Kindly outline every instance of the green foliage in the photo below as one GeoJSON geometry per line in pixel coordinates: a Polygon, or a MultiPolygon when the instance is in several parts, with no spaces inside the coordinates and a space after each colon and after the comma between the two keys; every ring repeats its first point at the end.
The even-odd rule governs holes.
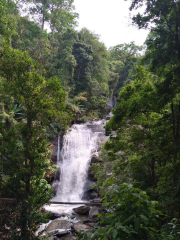
{"type": "Polygon", "coordinates": [[[102,213],[99,217],[103,219],[99,223],[105,225],[105,227],[101,227],[95,231],[94,236],[98,236],[99,239],[104,239],[106,234],[107,239],[143,239],[158,239],[158,234],[157,230],[159,225],[158,219],[162,213],[155,209],[156,202],[150,201],[146,193],[138,189],[132,187],[132,185],[125,184],[118,186],[114,186],[112,181],[108,181],[110,182],[106,182],[104,187],[109,188],[109,190],[107,193],[107,197],[104,198],[103,205],[108,209],[108,213],[102,213]]]}
{"type": "Polygon", "coordinates": [[[135,78],[135,66],[136,66],[138,62],[138,58],[140,58],[140,52],[142,51],[142,47],[138,46],[135,45],[134,42],[129,43],[131,44],[120,44],[109,49],[110,55],[111,64],[112,64],[114,70],[118,75],[118,79],[113,87],[114,92],[117,96],[118,92],[122,89],[122,87],[128,84],[134,80],[135,78]]]}
{"type": "Polygon", "coordinates": [[[107,123],[106,128],[107,133],[110,133],[112,129],[117,131],[117,135],[114,137],[110,137],[110,141],[105,146],[108,151],[111,151],[115,154],[109,156],[109,160],[113,160],[119,162],[115,167],[114,172],[117,176],[126,175],[126,181],[135,182],[135,185],[143,189],[148,191],[152,198],[157,198],[160,202],[160,206],[166,207],[168,215],[172,217],[176,217],[178,213],[177,208],[178,204],[179,192],[175,190],[179,184],[179,178],[176,171],[179,167],[179,147],[176,145],[179,141],[176,136],[177,132],[178,120],[177,116],[178,112],[178,101],[179,97],[178,93],[174,98],[175,90],[173,85],[166,85],[166,80],[160,80],[157,82],[152,83],[148,77],[148,73],[141,67],[137,67],[136,79],[131,85],[127,85],[120,93],[121,103],[119,103],[114,111],[114,117],[107,123]],[[119,155],[118,154],[119,150],[123,152],[126,160],[119,155]],[[166,91],[161,91],[165,85],[166,87],[166,91]],[[172,99],[172,104],[168,103],[169,99],[172,99]],[[167,96],[167,91],[169,91],[168,99],[167,96]]]}
{"type": "MultiPolygon", "coordinates": [[[[12,211],[17,214],[11,223],[10,239],[35,239],[34,232],[38,222],[43,218],[38,209],[52,197],[52,193],[51,188],[43,178],[50,167],[50,158],[51,152],[47,141],[44,134],[44,129],[49,123],[53,119],[59,122],[65,129],[68,125],[70,121],[69,115],[65,108],[65,99],[66,95],[56,77],[46,80],[39,75],[37,66],[35,65],[27,52],[22,52],[18,50],[14,50],[8,47],[6,47],[0,51],[1,64],[0,62],[0,73],[2,77],[2,83],[4,94],[10,94],[24,109],[24,116],[22,120],[17,122],[12,128],[6,129],[2,124],[0,131],[1,135],[0,142],[0,163],[1,169],[0,176],[1,188],[7,189],[7,194],[13,197],[17,203],[12,211]],[[3,178],[4,174],[9,178],[3,178]]],[[[16,104],[14,107],[14,117],[19,111],[16,104]]]]}
{"type": "MultiPolygon", "coordinates": [[[[158,239],[171,239],[166,236],[161,234],[159,230],[162,213],[155,209],[157,202],[148,200],[149,198],[146,193],[139,189],[134,187],[130,184],[123,184],[118,186],[114,184],[113,180],[109,180],[104,183],[104,188],[106,188],[106,194],[103,199],[103,205],[107,211],[102,213],[98,215],[99,219],[99,223],[95,227],[96,231],[91,235],[90,239],[127,239],[131,240],[158,239]]],[[[84,234],[80,234],[80,239],[86,239],[84,234]]]]}

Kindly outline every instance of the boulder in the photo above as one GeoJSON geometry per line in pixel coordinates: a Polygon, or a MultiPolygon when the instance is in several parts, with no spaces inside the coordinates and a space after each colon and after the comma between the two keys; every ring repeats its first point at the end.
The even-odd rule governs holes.
{"type": "Polygon", "coordinates": [[[92,182],[96,182],[98,180],[93,176],[95,175],[91,173],[91,169],[89,165],[88,174],[88,180],[92,182]]]}
{"type": "Polygon", "coordinates": [[[74,240],[78,240],[78,237],[76,236],[72,236],[72,239],[74,240]]]}
{"type": "Polygon", "coordinates": [[[69,235],[60,236],[62,237],[52,236],[48,236],[48,240],[60,240],[58,239],[63,240],[78,240],[78,238],[73,238],[73,236],[72,236],[68,234],[69,235]]]}
{"type": "Polygon", "coordinates": [[[91,189],[89,190],[84,192],[82,199],[91,200],[95,199],[99,197],[99,193],[95,190],[91,189]]]}
{"type": "Polygon", "coordinates": [[[58,189],[59,183],[59,182],[60,181],[57,180],[53,181],[53,182],[51,186],[54,194],[55,196],[58,189]]]}
{"type": "Polygon", "coordinates": [[[67,214],[66,216],[66,214],[62,214],[55,212],[49,212],[50,214],[50,219],[53,220],[54,220],[58,218],[65,217],[65,216],[69,217],[71,216],[67,214]]]}
{"type": "Polygon", "coordinates": [[[90,218],[86,219],[81,223],[85,224],[94,223],[97,221],[94,219],[88,219],[90,218]]]}
{"type": "Polygon", "coordinates": [[[64,230],[70,229],[72,224],[68,221],[66,220],[61,220],[55,219],[57,220],[52,221],[47,227],[45,231],[48,233],[54,230],[59,229],[66,229],[64,230]]]}
{"type": "Polygon", "coordinates": [[[98,215],[100,211],[99,212],[99,207],[93,206],[95,207],[92,207],[89,213],[89,217],[93,219],[97,218],[97,214],[98,215]]]}
{"type": "Polygon", "coordinates": [[[81,206],[77,208],[73,208],[73,211],[78,214],[81,215],[85,215],[89,213],[90,209],[90,207],[88,206],[81,206]]]}
{"type": "Polygon", "coordinates": [[[56,235],[55,237],[54,235],[53,240],[59,240],[59,239],[56,235]]]}
{"type": "Polygon", "coordinates": [[[55,236],[61,237],[63,235],[68,234],[68,230],[66,229],[57,229],[57,231],[58,232],[54,233],[54,237],[55,236]]]}
{"type": "Polygon", "coordinates": [[[97,224],[93,222],[89,222],[91,223],[88,223],[88,225],[94,228],[94,226],[97,224]]]}
{"type": "MultiPolygon", "coordinates": [[[[68,235],[63,236],[57,239],[64,240],[74,240],[73,235],[72,237],[69,233],[68,235]]],[[[76,238],[77,240],[79,239],[77,238],[76,238]]]]}
{"type": "Polygon", "coordinates": [[[51,235],[53,236],[48,236],[48,240],[59,240],[59,238],[55,236],[51,235]]]}
{"type": "Polygon", "coordinates": [[[93,230],[94,229],[90,226],[80,223],[77,223],[73,225],[73,227],[78,234],[81,230],[87,232],[85,233],[89,232],[92,232],[93,230]]]}
{"type": "Polygon", "coordinates": [[[61,236],[65,234],[68,234],[68,231],[65,229],[57,229],[53,230],[49,232],[48,231],[48,235],[61,236]]]}
{"type": "Polygon", "coordinates": [[[89,192],[89,199],[94,199],[99,197],[99,195],[97,191],[91,189],[89,192]]]}
{"type": "Polygon", "coordinates": [[[52,145],[51,146],[52,156],[51,154],[51,159],[54,164],[57,164],[57,158],[58,144],[58,138],[53,138],[55,139],[51,139],[50,141],[52,145]]]}
{"type": "Polygon", "coordinates": [[[94,163],[102,163],[102,159],[98,156],[95,154],[93,154],[91,158],[91,164],[94,163]]]}
{"type": "Polygon", "coordinates": [[[84,187],[84,192],[85,192],[91,189],[93,182],[91,180],[87,179],[85,182],[84,187]]]}

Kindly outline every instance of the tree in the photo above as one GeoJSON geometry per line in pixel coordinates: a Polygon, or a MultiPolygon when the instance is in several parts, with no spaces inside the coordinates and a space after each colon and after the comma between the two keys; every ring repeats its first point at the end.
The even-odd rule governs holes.
{"type": "Polygon", "coordinates": [[[74,76],[75,80],[75,93],[78,94],[78,93],[86,91],[89,85],[90,81],[90,63],[92,60],[93,59],[92,54],[92,47],[89,45],[82,42],[76,42],[78,43],[74,43],[73,50],[73,54],[76,60],[77,64],[75,68],[74,76]]]}
{"type": "Polygon", "coordinates": [[[30,13],[35,16],[35,19],[38,19],[41,24],[41,29],[44,30],[45,21],[46,23],[49,19],[50,9],[50,5],[51,1],[49,0],[35,0],[34,2],[33,0],[33,5],[34,6],[30,7],[30,13]]]}
{"type": "Polygon", "coordinates": [[[20,15],[17,19],[16,29],[17,33],[16,35],[12,37],[12,47],[23,51],[28,51],[31,57],[38,62],[45,68],[48,64],[48,60],[50,60],[50,49],[51,47],[50,42],[48,38],[48,34],[44,31],[42,31],[40,27],[34,22],[30,21],[25,17],[20,17],[20,15]]]}
{"type": "MultiPolygon", "coordinates": [[[[87,98],[88,100],[86,104],[86,108],[89,115],[91,115],[95,117],[104,116],[107,110],[106,108],[109,91],[108,81],[113,79],[112,75],[110,75],[110,70],[108,62],[108,56],[109,58],[108,52],[105,47],[103,43],[99,42],[98,36],[93,33],[89,32],[87,29],[83,28],[79,33],[79,38],[83,46],[90,46],[91,51],[82,52],[82,46],[76,50],[74,48],[74,56],[79,58],[77,61],[77,65],[75,69],[75,73],[74,78],[76,83],[77,82],[76,78],[84,88],[83,92],[84,91],[88,92],[87,98]]],[[[77,85],[77,88],[82,87],[77,85]]]]}
{"type": "Polygon", "coordinates": [[[65,29],[72,27],[75,25],[75,18],[77,17],[77,13],[73,13],[74,8],[72,4],[74,0],[53,0],[51,3],[50,15],[49,20],[51,31],[51,43],[52,47],[51,56],[51,60],[53,59],[54,51],[54,49],[56,45],[54,42],[54,38],[55,30],[59,33],[65,29]]]}
{"type": "Polygon", "coordinates": [[[15,30],[16,26],[16,22],[17,12],[18,14],[17,8],[14,2],[12,1],[7,1],[2,0],[0,3],[0,44],[3,45],[4,41],[8,39],[10,46],[11,44],[11,40],[12,36],[17,34],[15,30]]]}
{"type": "Polygon", "coordinates": [[[27,52],[22,52],[18,50],[14,50],[8,47],[6,47],[0,51],[1,64],[0,62],[0,72],[2,79],[2,85],[4,92],[9,94],[17,101],[25,107],[25,115],[24,120],[17,123],[13,127],[8,130],[1,126],[0,151],[1,149],[0,162],[1,168],[0,177],[1,187],[8,187],[8,193],[12,195],[16,200],[15,219],[11,224],[10,239],[35,239],[34,232],[37,223],[41,218],[39,212],[39,208],[51,198],[51,191],[50,187],[44,179],[46,169],[50,167],[50,152],[48,149],[48,143],[44,135],[44,129],[52,118],[61,123],[65,127],[70,123],[69,115],[65,110],[65,92],[63,91],[58,79],[54,78],[46,80],[39,75],[37,66],[32,60],[27,52]]]}
{"type": "Polygon", "coordinates": [[[77,63],[73,54],[73,46],[78,40],[78,34],[74,29],[68,28],[67,30],[62,33],[61,33],[56,36],[58,44],[57,45],[57,50],[54,54],[53,61],[51,65],[46,68],[47,70],[47,75],[50,77],[54,75],[57,75],[60,80],[62,85],[66,91],[68,95],[73,98],[75,96],[70,94],[74,92],[75,84],[73,79],[74,75],[74,69],[77,63]]]}
{"type": "Polygon", "coordinates": [[[180,185],[178,174],[178,170],[180,166],[179,155],[179,140],[177,140],[174,126],[178,127],[178,113],[179,95],[176,91],[177,87],[176,85],[165,85],[166,79],[159,79],[155,82],[151,82],[148,76],[148,74],[142,66],[141,66],[136,69],[136,80],[131,84],[123,88],[119,95],[121,101],[113,112],[114,115],[111,120],[107,123],[106,128],[107,133],[110,133],[112,129],[118,133],[115,137],[111,137],[109,142],[107,142],[105,147],[109,152],[109,160],[113,161],[116,160],[114,171],[117,176],[124,176],[126,173],[126,181],[134,182],[136,187],[137,186],[148,192],[152,198],[158,199],[160,202],[160,206],[167,210],[169,217],[179,216],[178,204],[179,200],[179,191],[175,191],[175,188],[180,185]]]}
{"type": "Polygon", "coordinates": [[[138,57],[140,57],[140,52],[142,51],[142,47],[138,46],[135,45],[134,42],[129,43],[131,44],[120,44],[110,48],[109,50],[110,54],[111,63],[113,64],[115,69],[118,74],[119,78],[118,77],[118,82],[114,90],[114,93],[117,95],[122,88],[124,86],[134,80],[135,70],[135,66],[137,65],[138,61],[138,57]]]}
{"type": "MultiPolygon", "coordinates": [[[[166,1],[158,0],[156,1],[150,0],[145,1],[145,9],[142,14],[138,13],[137,15],[133,17],[133,23],[137,25],[140,28],[149,28],[151,31],[146,43],[148,47],[148,51],[151,56],[151,69],[156,70],[162,72],[165,66],[166,66],[177,71],[178,77],[179,75],[180,49],[179,34],[180,32],[179,27],[180,19],[179,14],[180,5],[179,1],[168,0],[166,1]]],[[[130,10],[141,7],[141,0],[134,0],[131,5],[130,10]]]]}

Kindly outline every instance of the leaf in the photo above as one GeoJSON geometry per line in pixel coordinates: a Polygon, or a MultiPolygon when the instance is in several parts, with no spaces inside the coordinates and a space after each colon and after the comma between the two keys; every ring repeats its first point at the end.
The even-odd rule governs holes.
{"type": "Polygon", "coordinates": [[[115,223],[115,226],[118,228],[122,227],[122,224],[120,222],[116,222],[118,223],[115,223]]]}
{"type": "Polygon", "coordinates": [[[140,222],[138,217],[137,219],[136,217],[134,226],[136,231],[138,231],[140,226],[140,222]]]}
{"type": "Polygon", "coordinates": [[[134,215],[132,215],[128,217],[123,223],[123,224],[127,224],[130,220],[134,218],[134,215]]]}
{"type": "Polygon", "coordinates": [[[118,233],[116,229],[114,229],[113,232],[113,238],[115,239],[118,233]]]}
{"type": "Polygon", "coordinates": [[[145,215],[141,214],[142,215],[139,215],[145,224],[147,224],[148,220],[148,219],[145,215]]]}
{"type": "Polygon", "coordinates": [[[105,206],[106,202],[107,204],[107,199],[106,197],[103,201],[102,205],[105,206]]]}
{"type": "Polygon", "coordinates": [[[129,234],[130,234],[130,231],[125,227],[121,226],[120,229],[125,232],[129,234]]]}
{"type": "Polygon", "coordinates": [[[107,209],[110,209],[114,204],[115,203],[110,203],[107,207],[107,209]]]}

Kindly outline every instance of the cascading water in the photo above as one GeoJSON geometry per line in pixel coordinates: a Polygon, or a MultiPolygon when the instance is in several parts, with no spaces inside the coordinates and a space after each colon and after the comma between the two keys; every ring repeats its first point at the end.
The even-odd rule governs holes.
{"type": "MultiPolygon", "coordinates": [[[[84,188],[87,178],[87,174],[89,166],[91,155],[93,151],[97,148],[97,144],[98,138],[99,133],[94,131],[94,133],[88,126],[90,125],[84,124],[80,125],[74,124],[71,128],[70,132],[65,135],[63,141],[63,146],[60,153],[57,164],[60,170],[60,180],[56,195],[52,200],[60,202],[77,202],[81,201],[84,192],[84,188]]],[[[95,125],[99,125],[100,121],[95,123],[95,125]]]]}

